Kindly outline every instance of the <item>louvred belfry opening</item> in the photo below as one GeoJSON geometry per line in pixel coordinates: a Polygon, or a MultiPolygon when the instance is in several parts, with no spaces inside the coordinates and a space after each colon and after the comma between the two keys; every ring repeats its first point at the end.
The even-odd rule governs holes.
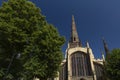
{"type": "Polygon", "coordinates": [[[79,39],[76,27],[74,16],[72,14],[72,24],[71,29],[72,27],[71,32],[71,39],[69,43],[69,47],[71,48],[78,47],[82,46],[81,41],[79,39]]]}

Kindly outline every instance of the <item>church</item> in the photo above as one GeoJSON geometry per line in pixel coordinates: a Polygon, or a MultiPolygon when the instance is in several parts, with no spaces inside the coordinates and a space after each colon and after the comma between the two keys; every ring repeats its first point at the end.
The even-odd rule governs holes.
{"type": "MultiPolygon", "coordinates": [[[[57,79],[54,80],[104,80],[102,79],[103,75],[103,70],[104,60],[105,62],[104,54],[102,54],[102,59],[95,59],[94,55],[92,51],[92,48],[90,47],[88,42],[86,42],[86,46],[82,46],[82,44],[78,36],[77,30],[75,22],[74,16],[72,16],[71,34],[71,38],[68,44],[68,46],[66,50],[66,54],[65,58],[62,62],[61,64],[61,68],[58,74],[59,74],[57,79]]],[[[104,41],[103,40],[105,51],[107,51],[106,45],[104,41]]]]}

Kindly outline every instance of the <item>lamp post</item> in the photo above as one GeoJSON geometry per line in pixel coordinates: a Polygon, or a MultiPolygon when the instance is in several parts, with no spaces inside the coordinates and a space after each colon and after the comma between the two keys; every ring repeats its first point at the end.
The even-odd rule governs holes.
{"type": "Polygon", "coordinates": [[[20,53],[16,54],[14,53],[12,56],[12,57],[9,64],[7,68],[7,70],[4,77],[3,76],[3,80],[7,80],[5,79],[9,72],[11,66],[16,55],[17,55],[17,58],[19,58],[21,54],[20,53]]]}
{"type": "Polygon", "coordinates": [[[5,80],[6,77],[9,72],[9,70],[13,61],[13,60],[15,56],[15,54],[13,54],[9,64],[7,68],[7,70],[4,77],[3,76],[3,80],[5,80]]]}

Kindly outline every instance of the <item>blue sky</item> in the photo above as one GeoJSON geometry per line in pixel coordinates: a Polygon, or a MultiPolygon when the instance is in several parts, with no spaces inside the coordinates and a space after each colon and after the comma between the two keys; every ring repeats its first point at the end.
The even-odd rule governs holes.
{"type": "Polygon", "coordinates": [[[101,57],[101,50],[103,50],[104,51],[102,42],[101,38],[104,37],[107,43],[110,50],[111,50],[114,48],[120,48],[120,36],[119,38],[120,32],[120,0],[30,0],[35,3],[37,7],[40,7],[43,15],[46,16],[46,20],[50,23],[54,25],[58,30],[61,36],[65,36],[66,40],[66,42],[63,47],[62,49],[65,54],[65,49],[67,48],[67,44],[70,38],[71,24],[71,19],[72,15],[74,15],[76,23],[76,25],[79,37],[82,42],[83,46],[85,46],[86,41],[89,41],[91,47],[96,58],[97,57],[101,57]]]}

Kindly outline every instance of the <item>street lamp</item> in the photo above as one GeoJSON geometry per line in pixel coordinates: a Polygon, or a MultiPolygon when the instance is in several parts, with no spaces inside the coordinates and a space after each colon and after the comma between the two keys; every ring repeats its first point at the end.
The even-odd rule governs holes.
{"type": "Polygon", "coordinates": [[[5,79],[8,74],[13,61],[16,55],[17,57],[15,58],[19,59],[21,55],[20,53],[16,54],[14,53],[12,56],[12,57],[9,64],[7,68],[7,70],[4,77],[3,76],[3,80],[5,80],[5,79]]]}

